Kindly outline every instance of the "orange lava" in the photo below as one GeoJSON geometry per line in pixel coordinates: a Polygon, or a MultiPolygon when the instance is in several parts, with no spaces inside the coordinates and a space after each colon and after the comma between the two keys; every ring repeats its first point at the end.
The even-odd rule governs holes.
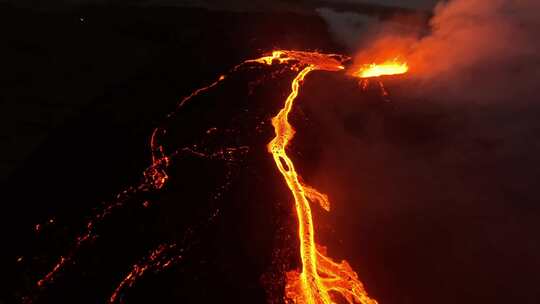
{"type": "Polygon", "coordinates": [[[288,121],[288,116],[299,93],[299,87],[309,73],[316,70],[338,71],[343,69],[341,62],[331,55],[315,53],[302,54],[302,58],[294,58],[305,66],[298,74],[292,82],[292,90],[283,107],[272,120],[276,135],[268,145],[269,152],[273,155],[276,165],[284,178],[294,198],[298,221],[298,235],[300,243],[301,270],[287,273],[287,283],[285,293],[286,298],[297,304],[328,304],[335,303],[334,295],[341,295],[348,303],[375,304],[378,303],[369,297],[358,277],[346,261],[337,263],[327,257],[325,248],[316,244],[312,212],[310,202],[317,203],[326,210],[330,210],[330,203],[327,196],[321,193],[316,189],[303,184],[300,177],[286,151],[287,146],[294,136],[295,131],[288,121]],[[306,55],[309,60],[305,61],[301,60],[306,55]]]}
{"type": "MultiPolygon", "coordinates": [[[[291,83],[292,90],[283,107],[271,121],[276,135],[268,145],[268,151],[273,155],[276,165],[286,182],[294,199],[298,220],[298,234],[302,269],[288,272],[285,296],[290,301],[297,304],[329,304],[336,303],[336,296],[340,296],[350,304],[377,304],[377,301],[369,297],[357,275],[346,261],[336,262],[327,257],[326,248],[316,244],[312,212],[310,203],[316,203],[326,211],[330,210],[329,198],[318,190],[303,183],[286,151],[287,147],[296,132],[288,120],[288,116],[298,95],[301,84],[310,72],[320,70],[337,72],[344,70],[343,62],[349,58],[341,55],[299,51],[278,50],[267,56],[251,60],[246,60],[229,71],[233,72],[246,64],[290,64],[292,69],[300,71],[291,83]]],[[[40,287],[53,280],[55,274],[67,264],[72,263],[73,257],[82,244],[96,237],[94,227],[104,218],[123,205],[129,196],[135,193],[162,189],[168,180],[167,169],[174,154],[167,155],[159,142],[159,136],[165,133],[165,129],[157,127],[152,134],[151,140],[152,164],[144,173],[144,178],[139,186],[129,188],[118,194],[115,201],[107,206],[88,222],[85,233],[78,237],[75,246],[68,255],[60,257],[60,261],[36,284],[40,287]]],[[[135,265],[115,290],[110,299],[110,303],[116,302],[124,288],[131,286],[149,269],[159,269],[168,267],[174,260],[167,256],[167,251],[172,249],[175,245],[159,246],[147,259],[135,265]]],[[[364,78],[404,73],[408,70],[407,65],[394,62],[392,64],[368,65],[356,71],[352,76],[364,78]]],[[[226,75],[222,75],[212,83],[195,91],[180,101],[179,108],[194,97],[215,87],[226,79],[226,75]]],[[[211,157],[233,157],[233,148],[218,152],[211,157]]],[[[197,153],[188,147],[180,151],[197,153]]],[[[244,151],[246,147],[239,147],[238,152],[244,151]]],[[[365,78],[364,89],[368,84],[365,78]]]]}
{"type": "Polygon", "coordinates": [[[306,65],[312,65],[317,66],[317,69],[332,71],[336,71],[344,69],[340,62],[349,58],[345,56],[337,54],[325,54],[316,52],[285,50],[276,50],[270,55],[264,56],[260,58],[246,61],[243,63],[259,63],[269,65],[276,63],[287,63],[294,62],[306,65]]]}
{"type": "Polygon", "coordinates": [[[353,76],[361,78],[370,78],[383,76],[388,75],[397,75],[407,73],[409,69],[407,62],[401,62],[396,59],[394,60],[389,60],[379,64],[375,63],[361,65],[359,68],[352,72],[353,76]]]}

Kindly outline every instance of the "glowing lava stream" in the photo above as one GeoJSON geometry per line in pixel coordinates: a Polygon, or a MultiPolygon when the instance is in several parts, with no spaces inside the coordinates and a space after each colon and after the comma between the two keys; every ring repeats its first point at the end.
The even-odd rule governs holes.
{"type": "Polygon", "coordinates": [[[292,90],[283,107],[272,120],[276,136],[268,145],[268,150],[272,155],[279,170],[283,176],[294,197],[299,226],[298,233],[300,244],[300,254],[302,265],[302,272],[294,271],[287,273],[287,284],[285,292],[285,296],[297,304],[328,304],[335,303],[331,296],[330,291],[339,294],[351,304],[357,303],[366,304],[376,304],[377,302],[369,297],[358,277],[346,261],[336,263],[326,256],[325,248],[315,243],[314,228],[310,202],[318,202],[325,210],[329,211],[330,205],[328,198],[317,190],[302,183],[293,163],[286,153],[286,147],[294,136],[295,131],[288,121],[288,116],[297,97],[299,92],[300,85],[308,74],[315,70],[338,71],[344,69],[338,61],[329,56],[321,56],[320,62],[310,62],[296,77],[292,83],[292,90]]]}
{"type": "MultiPolygon", "coordinates": [[[[319,204],[325,211],[330,211],[330,203],[327,196],[317,190],[302,183],[292,161],[286,153],[286,148],[294,136],[295,131],[288,121],[288,116],[299,93],[300,85],[309,73],[316,70],[335,71],[345,70],[341,63],[350,58],[341,55],[299,51],[279,50],[267,56],[251,60],[247,60],[231,69],[231,73],[248,64],[290,64],[292,70],[302,68],[291,84],[292,90],[283,107],[272,120],[276,135],[268,145],[269,152],[273,155],[276,165],[283,176],[294,198],[298,221],[298,235],[300,243],[301,271],[288,271],[285,297],[297,304],[330,304],[335,303],[333,296],[340,295],[349,303],[377,304],[377,302],[369,297],[358,277],[346,261],[336,262],[326,256],[326,248],[316,245],[310,202],[319,204]]],[[[166,128],[158,127],[152,133],[151,141],[152,165],[144,171],[144,178],[138,186],[128,188],[117,195],[116,199],[88,221],[84,233],[76,239],[75,245],[67,255],[61,256],[59,262],[36,285],[40,288],[53,281],[56,274],[68,264],[74,263],[74,257],[83,244],[97,238],[95,227],[113,212],[122,207],[132,197],[139,194],[149,193],[162,189],[168,180],[167,169],[172,158],[178,157],[184,153],[191,153],[207,157],[222,157],[227,154],[220,152],[214,155],[205,155],[186,147],[166,154],[164,148],[159,142],[159,137],[167,132],[166,128]]],[[[110,299],[110,304],[118,300],[122,289],[129,287],[149,269],[164,269],[183,257],[179,256],[168,257],[169,251],[174,251],[176,244],[161,245],[150,254],[148,258],[133,266],[132,269],[117,287],[110,299]]],[[[222,75],[213,83],[195,91],[180,102],[177,110],[194,97],[211,89],[225,80],[227,75],[222,75]]],[[[24,303],[32,303],[32,297],[25,297],[24,303]]],[[[166,116],[172,117],[176,111],[166,116]]],[[[363,78],[359,73],[356,77],[363,78]]]]}

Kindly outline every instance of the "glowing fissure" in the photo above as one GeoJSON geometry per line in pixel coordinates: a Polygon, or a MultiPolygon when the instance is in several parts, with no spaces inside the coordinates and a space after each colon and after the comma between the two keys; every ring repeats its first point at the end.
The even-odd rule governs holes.
{"type": "MultiPolygon", "coordinates": [[[[36,285],[40,288],[52,282],[57,274],[67,265],[72,263],[77,252],[85,243],[96,238],[95,227],[117,209],[123,207],[128,199],[140,193],[162,190],[169,178],[167,173],[167,169],[173,156],[177,157],[182,154],[189,153],[207,158],[211,157],[222,156],[224,160],[226,155],[230,155],[235,148],[228,148],[227,154],[222,151],[212,155],[206,155],[188,147],[183,148],[173,152],[169,156],[165,153],[164,148],[158,141],[158,136],[166,134],[166,129],[159,127],[155,127],[150,138],[151,162],[150,166],[145,169],[143,173],[143,180],[135,187],[130,187],[117,194],[114,201],[105,205],[105,207],[87,221],[84,232],[76,238],[76,241],[73,247],[66,255],[61,256],[53,268],[37,281],[36,285]]],[[[166,118],[171,118],[178,110],[195,97],[217,86],[226,79],[226,75],[220,75],[214,82],[207,86],[199,88],[181,100],[174,111],[168,114],[166,118]]],[[[232,68],[229,73],[232,73],[248,62],[244,62],[232,68]]],[[[25,297],[24,300],[27,304],[31,302],[31,298],[25,297]]],[[[245,150],[245,147],[241,147],[237,150],[245,150]]]]}

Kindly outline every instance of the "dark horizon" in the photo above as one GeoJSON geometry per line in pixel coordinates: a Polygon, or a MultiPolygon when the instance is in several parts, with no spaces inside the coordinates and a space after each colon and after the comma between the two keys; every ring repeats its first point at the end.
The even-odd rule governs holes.
{"type": "Polygon", "coordinates": [[[139,6],[148,7],[157,6],[195,8],[204,8],[222,10],[247,11],[266,11],[271,10],[278,11],[313,12],[318,8],[326,8],[335,9],[341,11],[347,11],[365,13],[365,8],[375,8],[402,9],[406,11],[418,10],[423,11],[431,11],[438,1],[434,0],[402,1],[393,1],[361,0],[357,1],[329,0],[306,0],[294,2],[285,0],[277,1],[249,1],[243,0],[231,1],[225,4],[220,1],[203,1],[195,0],[191,1],[173,0],[67,0],[48,1],[40,3],[30,0],[26,1],[2,0],[0,4],[7,4],[15,6],[30,8],[55,8],[85,6],[139,6]]]}

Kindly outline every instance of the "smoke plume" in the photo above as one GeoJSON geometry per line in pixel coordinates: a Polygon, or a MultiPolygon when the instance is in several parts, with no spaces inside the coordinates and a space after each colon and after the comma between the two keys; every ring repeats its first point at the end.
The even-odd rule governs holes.
{"type": "Polygon", "coordinates": [[[320,14],[327,20],[338,41],[347,42],[349,47],[357,49],[355,60],[358,64],[386,59],[390,56],[407,59],[411,68],[410,77],[417,79],[424,94],[436,94],[463,100],[463,92],[467,92],[466,99],[477,102],[501,101],[529,99],[537,93],[536,83],[540,72],[540,41],[537,37],[537,31],[540,26],[540,19],[537,15],[540,8],[540,2],[533,0],[455,0],[447,2],[440,2],[436,7],[427,32],[422,29],[414,29],[396,25],[401,22],[372,22],[370,27],[359,27],[358,24],[365,23],[365,19],[357,18],[355,23],[349,15],[347,19],[339,18],[327,10],[319,10],[320,14]]]}
{"type": "Polygon", "coordinates": [[[350,260],[372,294],[382,303],[505,303],[510,302],[537,303],[540,297],[534,284],[540,272],[538,260],[540,245],[534,232],[540,230],[539,215],[540,143],[538,139],[540,104],[537,97],[540,92],[540,41],[537,37],[540,26],[540,0],[455,0],[437,4],[427,26],[414,28],[400,18],[385,21],[324,9],[319,10],[337,41],[344,43],[354,55],[354,64],[364,64],[399,57],[409,62],[410,72],[397,80],[383,79],[390,93],[391,102],[375,102],[365,94],[356,93],[355,83],[337,93],[338,84],[326,81],[325,86],[305,84],[306,103],[301,103],[319,124],[316,137],[324,144],[317,170],[311,183],[328,193],[334,208],[331,214],[319,216],[333,229],[326,231],[329,247],[350,260]],[[336,235],[344,240],[332,243],[336,235]]]}

